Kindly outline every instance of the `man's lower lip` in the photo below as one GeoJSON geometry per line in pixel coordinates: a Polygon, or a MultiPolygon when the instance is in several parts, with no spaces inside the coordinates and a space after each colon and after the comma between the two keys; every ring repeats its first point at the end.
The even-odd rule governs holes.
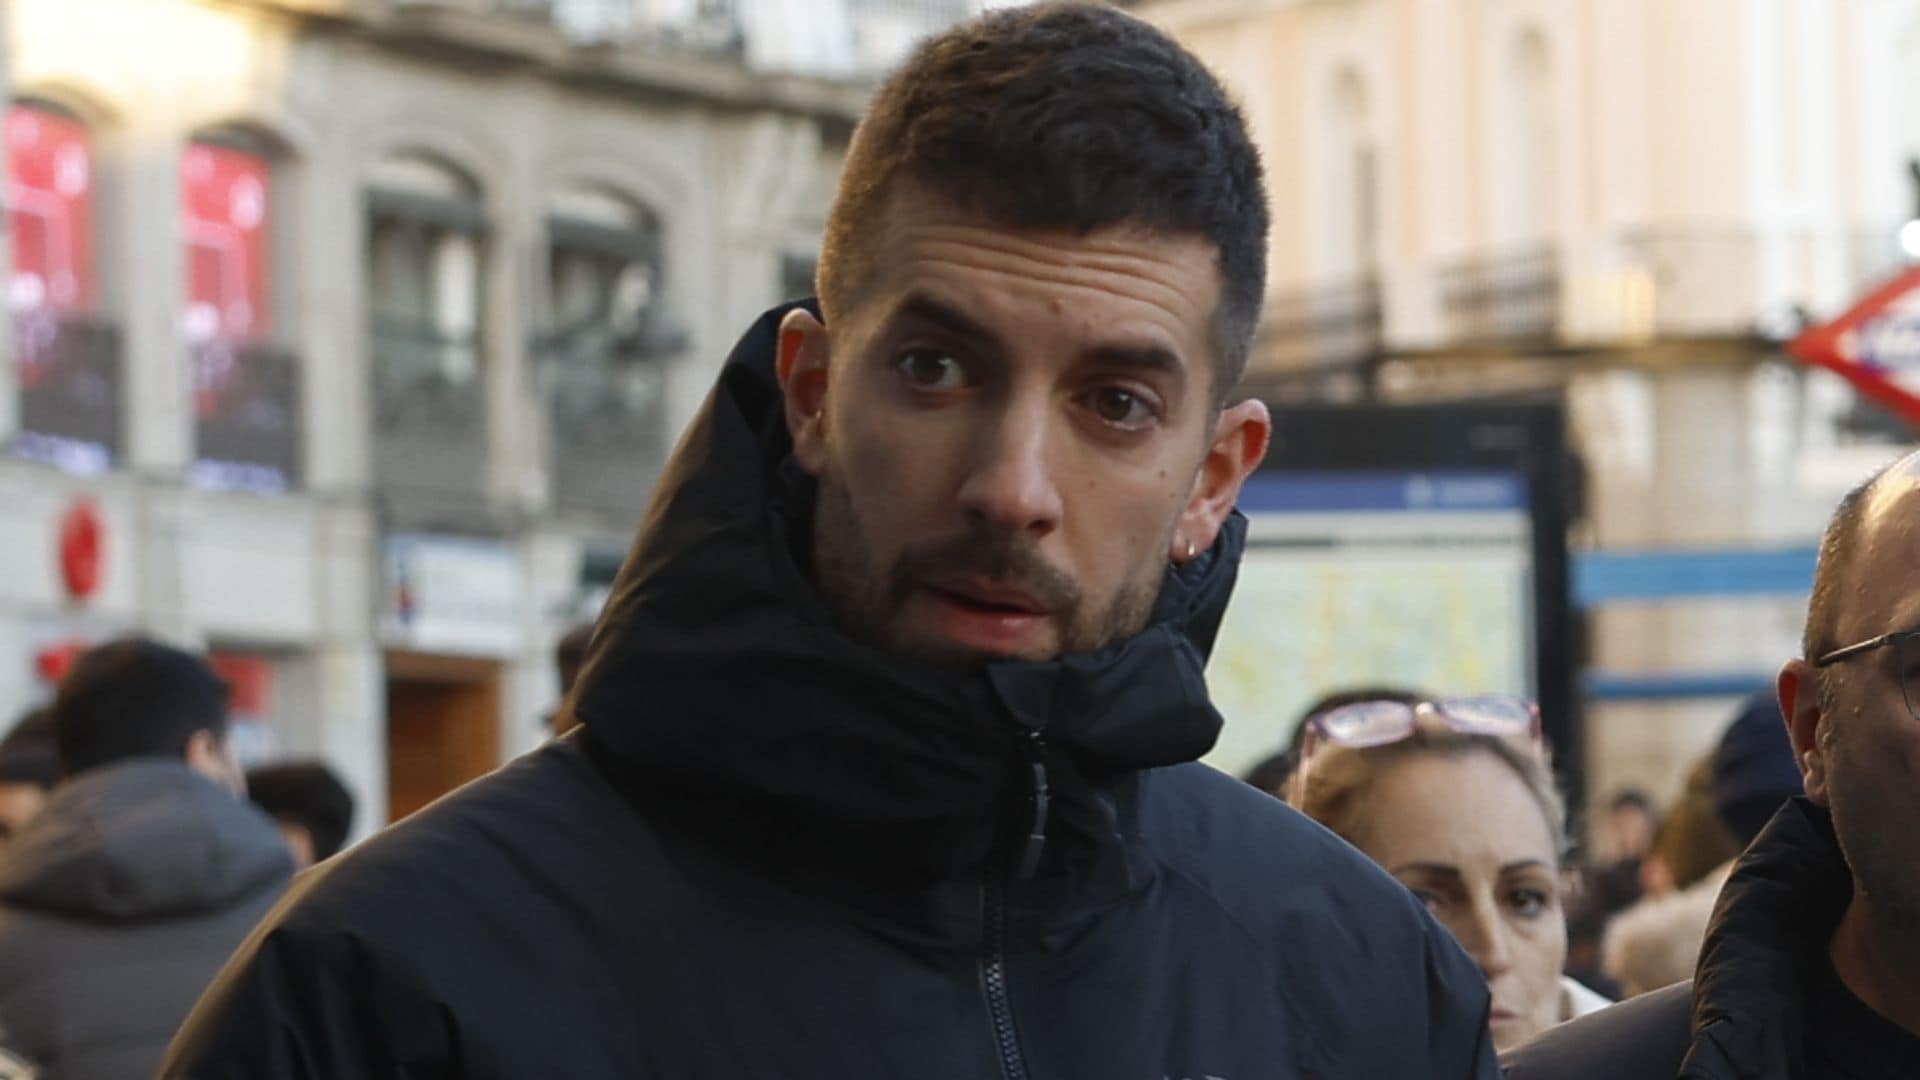
{"type": "Polygon", "coordinates": [[[934,588],[927,591],[934,603],[937,630],[941,636],[963,647],[991,653],[1017,653],[1031,648],[1044,633],[1049,616],[1045,614],[992,608],[972,603],[961,597],[934,588]]]}

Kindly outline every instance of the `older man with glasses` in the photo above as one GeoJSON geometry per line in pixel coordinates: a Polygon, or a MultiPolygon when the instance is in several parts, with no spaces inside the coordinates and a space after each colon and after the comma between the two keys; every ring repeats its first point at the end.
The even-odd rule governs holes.
{"type": "Polygon", "coordinates": [[[1677,985],[1553,1031],[1513,1054],[1507,1066],[1512,1080],[1612,1078],[1835,1078],[1920,1076],[1920,453],[1898,461],[1842,500],[1822,543],[1805,630],[1803,656],[1784,665],[1777,686],[1806,793],[1785,805],[1742,857],[1722,892],[1692,984],[1677,985]]]}

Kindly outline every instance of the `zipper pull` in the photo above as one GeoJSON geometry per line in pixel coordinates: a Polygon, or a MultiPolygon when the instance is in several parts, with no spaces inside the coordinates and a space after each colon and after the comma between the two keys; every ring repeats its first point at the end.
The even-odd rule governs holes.
{"type": "Polygon", "coordinates": [[[1045,758],[1046,747],[1041,731],[1030,731],[1027,736],[1025,747],[1027,762],[1030,770],[1032,809],[1031,827],[1025,840],[1016,876],[1020,880],[1030,880],[1037,871],[1045,845],[1050,796],[1045,758]]]}

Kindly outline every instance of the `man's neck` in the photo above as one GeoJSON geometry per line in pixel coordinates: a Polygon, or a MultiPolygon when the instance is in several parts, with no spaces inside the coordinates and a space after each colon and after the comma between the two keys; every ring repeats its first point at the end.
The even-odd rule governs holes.
{"type": "Polygon", "coordinates": [[[1870,899],[1856,887],[1855,894],[1830,943],[1830,956],[1836,972],[1846,988],[1877,1013],[1920,1037],[1920,939],[1909,932],[1892,929],[1874,913],[1870,899]]]}

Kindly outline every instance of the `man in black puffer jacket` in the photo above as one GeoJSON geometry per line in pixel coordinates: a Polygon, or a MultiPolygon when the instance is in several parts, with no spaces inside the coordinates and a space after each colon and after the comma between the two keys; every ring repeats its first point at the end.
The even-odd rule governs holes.
{"type": "Polygon", "coordinates": [[[1896,463],[1842,500],[1823,541],[1805,628],[1804,655],[1783,668],[1777,689],[1807,794],[1781,808],[1742,856],[1720,894],[1693,979],[1555,1029],[1509,1055],[1510,1080],[1871,1080],[1920,1076],[1920,629],[1920,570],[1913,539],[1920,520],[1920,454],[1896,463]]]}
{"type": "Polygon", "coordinates": [[[883,88],[852,146],[820,267],[822,304],[770,312],[742,340],[659,485],[571,703],[584,728],[441,802],[309,876],[224,972],[176,1043],[166,1075],[204,1077],[1088,1078],[1495,1077],[1482,977],[1408,894],[1354,851],[1276,801],[1196,763],[1218,735],[1201,670],[1229,595],[1246,530],[1232,503],[1269,436],[1260,403],[1223,404],[1244,363],[1262,292],[1266,206],[1245,128],[1210,74],[1155,29],[1101,5],[1004,10],[933,39],[883,88]]]}

